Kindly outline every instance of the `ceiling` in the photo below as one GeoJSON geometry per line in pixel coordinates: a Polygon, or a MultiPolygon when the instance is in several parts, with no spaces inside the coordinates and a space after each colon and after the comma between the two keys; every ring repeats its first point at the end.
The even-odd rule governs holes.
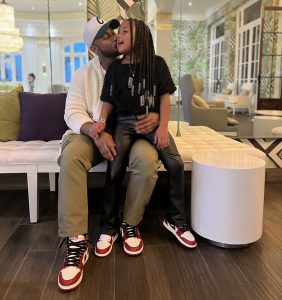
{"type": "MultiPolygon", "coordinates": [[[[40,13],[47,12],[47,4],[48,0],[6,0],[6,3],[12,5],[14,8],[16,12],[29,12],[33,11],[35,13],[40,13]]],[[[50,6],[50,11],[53,12],[74,12],[85,11],[86,9],[86,0],[49,0],[50,6]]]]}
{"type": "MultiPolygon", "coordinates": [[[[180,7],[180,3],[182,6],[182,14],[188,16],[201,16],[203,17],[208,15],[215,10],[219,8],[229,0],[155,0],[156,4],[157,2],[158,11],[165,12],[169,12],[173,11],[173,15],[179,15],[180,7]],[[188,2],[192,2],[192,6],[189,6],[188,2]]],[[[86,4],[87,0],[49,0],[50,4],[50,12],[69,12],[86,11],[86,4]]],[[[47,0],[6,0],[6,2],[14,7],[15,11],[24,12],[28,12],[32,11],[37,12],[47,12],[47,0]]],[[[151,2],[153,0],[147,0],[151,2]]]]}

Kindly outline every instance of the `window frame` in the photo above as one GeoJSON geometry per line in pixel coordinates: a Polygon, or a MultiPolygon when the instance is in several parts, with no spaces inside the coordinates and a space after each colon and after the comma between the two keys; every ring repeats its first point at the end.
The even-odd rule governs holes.
{"type": "Polygon", "coordinates": [[[210,45],[210,67],[209,86],[210,94],[212,95],[218,93],[220,93],[222,89],[223,75],[223,66],[224,46],[225,34],[217,38],[216,37],[216,33],[217,27],[225,23],[225,18],[221,19],[217,22],[212,25],[210,29],[210,38],[211,36],[210,45]],[[215,50],[218,45],[218,52],[216,56],[215,55],[215,50]],[[217,69],[217,75],[219,75],[216,80],[215,77],[215,72],[217,69]],[[218,60],[215,59],[218,58],[218,60]]]}
{"type": "Polygon", "coordinates": [[[236,41],[235,64],[235,76],[237,83],[237,88],[239,89],[243,83],[250,82],[254,83],[254,94],[257,94],[257,90],[259,67],[260,36],[261,25],[261,17],[248,23],[244,26],[244,13],[246,9],[254,4],[260,0],[252,0],[243,5],[237,10],[236,35],[236,41]],[[246,42],[248,34],[249,36],[248,45],[246,42]],[[253,41],[254,33],[256,39],[254,43],[253,41]],[[244,59],[247,55],[248,60],[244,59]]]}

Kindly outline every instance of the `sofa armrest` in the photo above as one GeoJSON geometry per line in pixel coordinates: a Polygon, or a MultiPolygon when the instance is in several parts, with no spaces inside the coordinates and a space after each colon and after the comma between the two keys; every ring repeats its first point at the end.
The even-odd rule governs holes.
{"type": "Polygon", "coordinates": [[[191,116],[192,116],[191,125],[198,126],[206,126],[211,128],[217,131],[224,131],[228,125],[227,119],[228,111],[226,108],[211,108],[207,109],[203,108],[198,108],[194,106],[192,109],[193,109],[191,116]]]}

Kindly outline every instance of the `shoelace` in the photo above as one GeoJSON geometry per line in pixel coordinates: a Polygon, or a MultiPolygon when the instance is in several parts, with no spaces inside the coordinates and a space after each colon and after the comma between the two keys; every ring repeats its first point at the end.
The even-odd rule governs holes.
{"type": "Polygon", "coordinates": [[[105,241],[110,242],[112,237],[109,235],[101,234],[99,238],[99,241],[105,241]]]}
{"type": "Polygon", "coordinates": [[[183,225],[177,227],[183,232],[183,233],[190,230],[189,229],[189,228],[187,224],[183,224],[183,225]]]}
{"type": "Polygon", "coordinates": [[[67,245],[67,251],[65,259],[65,265],[69,267],[70,266],[77,266],[79,263],[79,261],[85,249],[87,242],[93,245],[93,243],[92,242],[88,240],[84,240],[76,242],[73,241],[69,238],[65,238],[61,243],[59,247],[60,248],[65,241],[67,245]]]}
{"type": "Polygon", "coordinates": [[[133,237],[137,237],[138,235],[138,231],[137,226],[131,226],[126,224],[122,224],[123,229],[124,227],[125,233],[125,234],[128,238],[133,237]]]}

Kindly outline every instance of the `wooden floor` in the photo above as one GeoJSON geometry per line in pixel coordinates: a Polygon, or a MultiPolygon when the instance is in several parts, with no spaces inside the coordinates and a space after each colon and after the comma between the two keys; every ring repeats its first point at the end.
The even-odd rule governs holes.
{"type": "MultiPolygon", "coordinates": [[[[92,251],[85,268],[83,281],[79,288],[69,293],[62,293],[57,286],[57,275],[63,260],[64,250],[58,248],[60,240],[57,236],[57,195],[44,189],[40,190],[40,223],[32,225],[28,223],[27,190],[0,189],[0,299],[49,299],[140,299],[144,300],[189,299],[282,299],[282,183],[266,183],[263,238],[246,248],[229,250],[218,248],[199,238],[197,249],[189,250],[181,246],[161,225],[162,216],[167,204],[166,184],[161,180],[146,211],[145,218],[140,228],[145,244],[144,253],[137,257],[129,257],[123,251],[120,239],[114,246],[112,253],[107,258],[97,258],[92,251]]],[[[102,196],[102,189],[97,188],[89,190],[90,222],[90,240],[97,241],[99,220],[99,203],[102,196]]],[[[185,194],[189,200],[190,186],[188,183],[185,188],[185,194]]],[[[189,182],[190,174],[186,175],[186,182],[189,182]]]]}

